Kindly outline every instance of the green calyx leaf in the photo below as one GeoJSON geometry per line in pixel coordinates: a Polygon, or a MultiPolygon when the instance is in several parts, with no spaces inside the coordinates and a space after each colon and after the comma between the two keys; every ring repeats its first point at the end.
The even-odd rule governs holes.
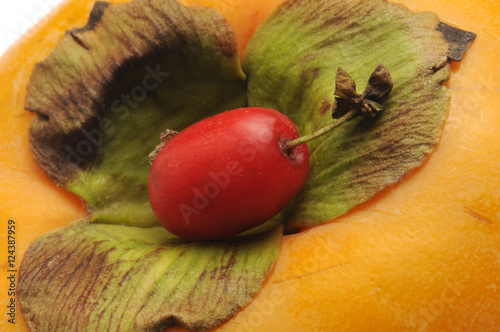
{"type": "Polygon", "coordinates": [[[23,263],[19,283],[19,295],[24,314],[31,329],[42,331],[161,331],[174,326],[181,326],[193,330],[206,330],[214,328],[229,318],[250,301],[262,284],[278,256],[283,229],[279,228],[258,235],[225,241],[209,242],[189,242],[174,238],[162,227],[140,228],[126,226],[94,224],[82,221],[39,238],[31,247],[23,263]]]}
{"type": "Polygon", "coordinates": [[[399,181],[414,168],[422,165],[439,141],[443,124],[448,110],[449,95],[443,83],[450,73],[447,57],[449,45],[437,29],[440,20],[432,13],[414,13],[401,6],[382,0],[318,1],[288,1],[281,5],[257,30],[248,45],[243,58],[244,71],[248,76],[248,100],[250,105],[279,109],[295,121],[299,128],[302,136],[315,131],[333,121],[330,115],[336,94],[343,105],[335,105],[345,110],[338,117],[348,112],[343,98],[371,98],[370,108],[376,111],[382,105],[385,109],[374,118],[358,118],[345,124],[336,130],[309,143],[311,154],[311,167],[308,180],[302,191],[283,215],[290,228],[308,227],[332,220],[344,214],[357,205],[366,201],[385,188],[399,181]],[[394,84],[387,100],[389,90],[383,71],[371,72],[382,63],[389,71],[394,84]]]}
{"type": "Polygon", "coordinates": [[[220,112],[246,105],[245,76],[241,70],[235,34],[224,18],[213,9],[200,7],[190,8],[184,7],[175,0],[161,0],[147,1],[138,0],[116,6],[97,1],[86,27],[69,31],[46,60],[36,65],[29,83],[26,108],[39,114],[29,130],[34,158],[52,180],[85,199],[95,221],[148,227],[159,225],[151,210],[147,193],[147,182],[150,166],[147,157],[158,143],[160,135],[166,128],[179,131],[196,121],[220,112]]]}

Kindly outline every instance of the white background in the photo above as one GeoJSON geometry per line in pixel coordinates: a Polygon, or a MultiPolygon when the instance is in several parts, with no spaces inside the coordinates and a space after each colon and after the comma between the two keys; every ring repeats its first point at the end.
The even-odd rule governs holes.
{"type": "Polygon", "coordinates": [[[0,0],[0,56],[18,39],[30,28],[53,10],[53,9],[64,0],[0,0]]]}

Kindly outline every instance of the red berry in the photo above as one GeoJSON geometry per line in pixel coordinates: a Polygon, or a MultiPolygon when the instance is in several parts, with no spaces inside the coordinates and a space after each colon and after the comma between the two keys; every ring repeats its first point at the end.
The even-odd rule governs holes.
{"type": "Polygon", "coordinates": [[[255,227],[267,221],[282,210],[292,199],[304,184],[309,170],[309,150],[305,143],[286,152],[283,148],[283,141],[299,138],[298,129],[291,120],[281,113],[270,109],[251,107],[224,112],[196,123],[179,133],[166,144],[153,162],[149,178],[149,192],[152,209],[163,226],[175,235],[192,240],[209,240],[225,238],[255,227]]]}

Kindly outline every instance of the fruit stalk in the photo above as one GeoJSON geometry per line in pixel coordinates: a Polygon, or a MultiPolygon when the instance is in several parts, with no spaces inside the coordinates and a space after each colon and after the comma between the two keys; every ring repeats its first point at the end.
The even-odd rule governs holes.
{"type": "Polygon", "coordinates": [[[340,66],[337,71],[336,80],[335,101],[332,112],[332,117],[337,120],[308,135],[303,136],[293,140],[284,141],[282,148],[284,152],[290,152],[293,148],[317,138],[329,132],[343,124],[359,116],[371,117],[375,117],[375,114],[384,110],[382,103],[386,101],[393,88],[393,81],[388,69],[380,63],[370,76],[365,91],[361,94],[356,93],[356,84],[353,78],[343,69],[340,66]]]}
{"type": "Polygon", "coordinates": [[[353,109],[340,118],[333,122],[312,133],[308,135],[303,136],[293,140],[285,141],[283,145],[283,150],[288,151],[302,144],[306,143],[323,135],[342,125],[342,124],[351,120],[358,116],[358,111],[355,109],[353,109]]]}

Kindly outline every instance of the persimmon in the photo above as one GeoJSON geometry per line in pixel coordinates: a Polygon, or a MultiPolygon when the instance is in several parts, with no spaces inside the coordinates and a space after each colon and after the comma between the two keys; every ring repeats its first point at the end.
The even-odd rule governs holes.
{"type": "MultiPolygon", "coordinates": [[[[373,331],[430,330],[495,331],[500,324],[500,268],[499,257],[500,231],[498,227],[500,220],[500,149],[497,143],[500,138],[500,113],[495,110],[500,100],[497,55],[500,51],[500,26],[496,19],[500,13],[498,5],[494,0],[466,2],[455,0],[403,0],[397,1],[415,11],[431,11],[439,15],[443,21],[478,34],[478,38],[461,63],[452,65],[453,73],[448,83],[452,98],[441,141],[429,160],[399,183],[385,190],[366,203],[360,205],[347,214],[327,224],[285,236],[280,257],[268,281],[252,303],[221,327],[218,331],[267,331],[322,330],[373,331]]],[[[30,243],[43,234],[68,224],[85,215],[81,200],[50,182],[37,167],[30,154],[27,134],[32,115],[24,110],[25,89],[34,64],[44,59],[62,37],[66,29],[85,25],[93,0],[66,2],[3,56],[0,62],[2,113],[1,163],[3,184],[0,189],[1,217],[4,226],[9,219],[17,222],[16,267],[30,243]]],[[[281,0],[264,1],[234,0],[217,1],[199,0],[186,2],[212,6],[222,12],[236,30],[241,52],[258,25],[281,0]]],[[[0,322],[1,330],[27,330],[18,309],[15,327],[5,319],[0,322]]],[[[5,249],[1,252],[4,271],[8,269],[5,249]]],[[[0,303],[5,308],[9,301],[4,292],[0,303]]],[[[8,289],[7,280],[2,278],[0,288],[8,289]]]]}

